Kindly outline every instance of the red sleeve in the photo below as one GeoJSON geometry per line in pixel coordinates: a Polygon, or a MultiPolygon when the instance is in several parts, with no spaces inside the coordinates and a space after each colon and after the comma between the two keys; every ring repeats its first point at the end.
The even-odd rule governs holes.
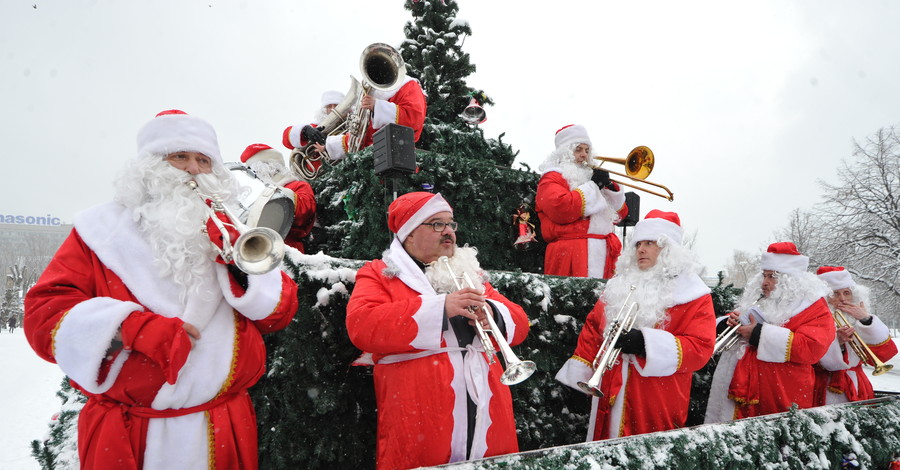
{"type": "Polygon", "coordinates": [[[293,126],[288,126],[283,132],[283,140],[282,142],[285,147],[291,150],[295,148],[290,139],[290,134],[293,128],[293,126]]]}
{"type": "Polygon", "coordinates": [[[426,114],[427,105],[425,96],[417,80],[412,80],[403,85],[393,97],[389,101],[393,103],[397,106],[397,123],[401,125],[411,127],[414,131],[414,140],[418,141],[422,131],[426,114]]]}
{"type": "Polygon", "coordinates": [[[296,313],[299,306],[297,284],[285,273],[281,272],[282,288],[280,301],[274,311],[267,317],[263,319],[254,321],[254,323],[262,334],[278,331],[288,326],[296,313]]]}
{"type": "Polygon", "coordinates": [[[586,361],[587,364],[592,364],[595,357],[603,341],[603,333],[606,325],[605,312],[605,304],[599,299],[587,317],[579,335],[575,351],[573,355],[586,361]]]}
{"type": "Polygon", "coordinates": [[[295,193],[295,212],[293,225],[298,229],[297,238],[303,238],[309,234],[315,222],[316,216],[316,202],[313,190],[307,182],[303,181],[293,181],[284,186],[295,193]]]}
{"type": "Polygon", "coordinates": [[[95,281],[97,277],[91,274],[101,267],[93,263],[93,254],[74,229],[54,256],[35,285],[27,292],[24,301],[24,319],[23,326],[27,340],[40,357],[51,362],[55,362],[53,355],[53,335],[63,317],[72,307],[95,296],[95,281]]]}
{"type": "Polygon", "coordinates": [[[422,305],[421,297],[409,289],[404,292],[396,292],[387,284],[391,281],[379,273],[386,266],[382,261],[377,260],[368,263],[357,272],[355,285],[347,306],[346,325],[351,342],[358,348],[364,351],[380,354],[385,354],[412,351],[411,343],[418,335],[418,326],[413,317],[420,309],[422,305]]]}
{"type": "Polygon", "coordinates": [[[808,308],[790,319],[784,326],[792,331],[792,338],[789,347],[789,362],[808,364],[816,364],[826,352],[835,337],[835,322],[826,301],[822,297],[808,308]]]}
{"type": "Polygon", "coordinates": [[[584,215],[585,201],[583,193],[579,190],[570,190],[567,182],[560,173],[553,171],[543,175],[539,182],[536,197],[536,206],[541,208],[542,214],[556,224],[568,224],[576,221],[584,215]]]}
{"type": "Polygon", "coordinates": [[[711,357],[716,337],[716,326],[714,309],[711,295],[706,295],[685,304],[677,305],[669,311],[670,318],[681,317],[680,328],[673,333],[680,344],[681,352],[681,361],[678,372],[692,372],[704,367],[711,357]]]}

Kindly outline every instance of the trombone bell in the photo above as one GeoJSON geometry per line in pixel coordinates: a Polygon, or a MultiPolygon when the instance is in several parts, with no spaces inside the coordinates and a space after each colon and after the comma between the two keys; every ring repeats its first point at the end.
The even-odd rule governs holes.
{"type": "Polygon", "coordinates": [[[626,158],[614,158],[598,156],[592,158],[601,161],[600,165],[591,167],[595,169],[601,169],[602,164],[606,162],[620,164],[624,165],[626,173],[621,173],[603,169],[611,174],[628,178],[634,181],[653,186],[664,190],[666,194],[656,192],[637,185],[616,180],[611,180],[618,184],[626,186],[672,201],[674,198],[673,192],[663,185],[644,180],[651,174],[655,164],[655,158],[651,149],[645,146],[638,146],[631,150],[626,158]]]}

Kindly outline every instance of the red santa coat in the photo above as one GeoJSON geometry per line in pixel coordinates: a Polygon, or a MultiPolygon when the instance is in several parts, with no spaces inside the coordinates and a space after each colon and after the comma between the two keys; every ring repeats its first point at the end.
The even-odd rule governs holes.
{"type": "MultiPolygon", "coordinates": [[[[662,328],[641,328],[645,343],[646,357],[624,353],[612,369],[603,374],[601,382],[604,398],[594,398],[587,437],[588,441],[675,429],[683,426],[687,418],[693,372],[704,366],[711,356],[715,340],[715,315],[709,289],[697,275],[683,274],[678,277],[674,297],[677,304],[667,309],[668,321],[662,328]]],[[[557,373],[556,379],[580,391],[577,382],[588,382],[594,372],[592,363],[603,341],[606,324],[605,305],[601,298],[590,312],[580,333],[575,353],[557,373]]]]}
{"type": "MultiPolygon", "coordinates": [[[[503,370],[499,360],[489,367],[484,358],[480,342],[476,340],[464,356],[452,328],[445,330],[444,295],[435,292],[422,272],[396,239],[383,259],[369,262],[357,272],[355,286],[348,304],[346,323],[350,338],[356,347],[373,355],[375,390],[378,410],[377,469],[406,469],[517,452],[518,448],[510,388],[500,383],[503,370]],[[479,410],[470,454],[466,455],[468,430],[467,388],[479,410]]],[[[511,345],[521,343],[527,335],[530,326],[523,309],[494,290],[489,283],[485,283],[485,297],[499,312],[506,326],[505,336],[511,345]]]]}
{"type": "MultiPolygon", "coordinates": [[[[375,90],[371,95],[377,99],[374,109],[370,116],[369,124],[360,148],[364,148],[372,144],[374,132],[388,124],[394,123],[412,128],[414,132],[414,141],[418,141],[422,133],[427,107],[427,103],[425,95],[419,83],[416,79],[407,76],[403,85],[396,90],[386,92],[375,90]]],[[[329,136],[326,142],[326,150],[331,160],[338,160],[344,158],[348,150],[348,134],[329,136]]],[[[302,125],[287,127],[283,133],[283,143],[288,149],[301,148],[309,143],[301,137],[302,125]]],[[[322,163],[315,161],[316,169],[322,163]]]]}
{"type": "Polygon", "coordinates": [[[812,365],[822,358],[835,336],[835,325],[825,298],[802,301],[793,315],[783,325],[763,324],[758,347],[750,347],[744,342],[721,355],[715,372],[709,398],[706,419],[707,424],[788,411],[794,402],[801,408],[813,407],[814,390],[814,374],[812,365]]]}
{"type": "Polygon", "coordinates": [[[284,184],[284,187],[292,191],[295,195],[295,211],[293,223],[284,241],[287,245],[295,248],[305,254],[305,248],[302,239],[309,235],[316,221],[316,203],[314,193],[311,187],[307,182],[295,180],[284,184]]]}
{"type": "Polygon", "coordinates": [[[559,171],[550,169],[542,175],[538,185],[535,207],[541,223],[541,233],[547,244],[545,255],[544,273],[551,275],[604,278],[612,277],[615,265],[622,248],[621,242],[613,230],[616,222],[627,215],[624,192],[601,189],[592,181],[586,182],[573,189],[559,171]],[[618,214],[615,220],[608,215],[614,212],[618,214]]]}
{"type": "MultiPolygon", "coordinates": [[[[841,348],[836,338],[815,368],[815,394],[814,406],[864,400],[875,398],[873,387],[862,367],[864,363],[851,347],[847,346],[841,348]]],[[[877,317],[873,315],[871,324],[867,325],[858,322],[854,327],[858,335],[880,361],[887,362],[897,354],[898,349],[890,335],[888,327],[877,317]]],[[[865,361],[866,366],[874,367],[874,361],[865,361]]]]}
{"type": "MultiPolygon", "coordinates": [[[[289,323],[297,307],[296,284],[279,270],[251,277],[246,291],[234,282],[224,266],[217,264],[215,278],[202,281],[199,288],[207,297],[190,296],[184,305],[176,298],[177,286],[170,279],[160,277],[152,261],[152,250],[139,234],[126,209],[111,203],[77,214],[73,233],[68,237],[25,299],[25,332],[30,345],[42,358],[56,363],[89,400],[80,413],[78,445],[81,468],[257,468],[256,422],[247,390],[264,373],[265,348],[260,334],[281,329],[289,323]],[[129,347],[124,321],[135,316],[149,320],[155,316],[178,317],[198,327],[202,338],[171,347],[168,351],[141,352],[129,347]],[[107,356],[107,349],[121,327],[126,348],[107,356]]],[[[161,331],[139,330],[143,340],[161,331]]],[[[161,337],[151,339],[163,345],[168,339],[161,337]]]]}

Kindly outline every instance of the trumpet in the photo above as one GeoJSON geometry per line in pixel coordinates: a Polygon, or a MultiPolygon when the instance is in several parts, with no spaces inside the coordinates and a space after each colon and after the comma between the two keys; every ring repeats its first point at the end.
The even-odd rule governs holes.
{"type": "Polygon", "coordinates": [[[603,374],[612,368],[619,358],[621,349],[613,347],[623,333],[631,330],[636,319],[635,302],[627,303],[637,286],[632,285],[626,299],[608,328],[603,341],[592,364],[595,371],[588,382],[579,381],[577,385],[586,393],[600,398],[604,396],[600,387],[603,374]]]}
{"type": "MultiPolygon", "coordinates": [[[[873,376],[878,376],[892,369],[893,365],[884,363],[876,356],[855,330],[853,335],[848,342],[851,348],[863,363],[869,364],[874,366],[873,376]]],[[[833,314],[837,328],[848,326],[852,326],[842,311],[838,309],[834,309],[833,314]]]]}
{"type": "MultiPolygon", "coordinates": [[[[740,326],[744,326],[740,322],[736,325],[729,327],[717,336],[712,355],[729,350],[739,342],[740,336],[737,331],[740,326]]],[[[764,296],[760,296],[750,307],[756,306],[764,296]]]]}
{"type": "Polygon", "coordinates": [[[604,169],[611,174],[627,178],[633,181],[653,186],[664,190],[667,194],[663,194],[637,185],[616,180],[611,180],[618,184],[630,187],[668,200],[673,202],[674,194],[666,186],[656,183],[650,182],[645,180],[653,170],[655,163],[655,158],[651,149],[645,146],[638,146],[631,150],[625,158],[616,158],[597,156],[592,158],[602,162],[598,165],[590,167],[594,169],[601,169],[602,164],[606,162],[620,164],[624,165],[626,173],[621,173],[604,169]]]}
{"type": "Polygon", "coordinates": [[[247,274],[264,274],[274,269],[282,262],[284,255],[284,243],[280,235],[271,228],[263,227],[248,228],[228,209],[217,195],[206,195],[201,192],[197,181],[191,180],[186,183],[204,202],[208,199],[212,201],[211,205],[204,204],[209,213],[209,218],[216,226],[222,234],[222,248],[211,242],[218,253],[226,263],[234,262],[236,267],[247,274]],[[228,218],[232,227],[240,234],[237,239],[232,242],[225,223],[218,217],[217,213],[222,213],[228,218]]]}
{"type": "MultiPolygon", "coordinates": [[[[483,304],[483,309],[489,324],[490,330],[485,330],[479,321],[474,321],[476,330],[491,364],[495,362],[496,351],[488,333],[492,333],[498,344],[502,355],[507,367],[501,377],[501,383],[508,385],[515,385],[529,378],[536,370],[536,364],[532,361],[522,361],[515,355],[504,336],[500,333],[492,312],[483,304]]],[[[449,263],[449,257],[442,256],[437,260],[444,265],[453,280],[458,291],[463,288],[449,263]]],[[[462,276],[468,287],[477,289],[469,275],[464,272],[462,276]]]]}

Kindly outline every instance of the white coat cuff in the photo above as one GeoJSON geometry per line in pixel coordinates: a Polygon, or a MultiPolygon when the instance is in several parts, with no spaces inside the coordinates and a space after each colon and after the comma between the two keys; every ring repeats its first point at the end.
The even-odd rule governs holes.
{"type": "Polygon", "coordinates": [[[819,362],[820,366],[826,370],[830,371],[834,371],[848,369],[849,365],[844,360],[844,358],[837,340],[833,340],[828,349],[819,362]]]}
{"type": "Polygon", "coordinates": [[[343,144],[344,134],[332,136],[326,137],[325,149],[330,160],[335,161],[344,159],[346,155],[343,144]]]}
{"type": "Polygon", "coordinates": [[[757,350],[757,357],[762,361],[776,363],[783,363],[788,362],[788,356],[792,334],[790,330],[783,327],[767,324],[763,324],[757,350]]]}
{"type": "Polygon", "coordinates": [[[422,295],[420,308],[412,317],[418,327],[418,331],[416,336],[410,344],[413,348],[426,350],[440,348],[443,334],[444,318],[444,307],[446,295],[441,293],[440,295],[422,295]]]}
{"type": "Polygon", "coordinates": [[[675,337],[669,332],[663,330],[650,328],[641,328],[644,339],[646,356],[646,362],[642,368],[636,360],[634,363],[635,367],[642,376],[649,377],[656,377],[669,376],[675,373],[680,365],[682,357],[682,352],[680,348],[680,344],[675,337]]]}
{"type": "Polygon", "coordinates": [[[583,216],[589,216],[606,209],[607,205],[606,199],[602,195],[600,190],[596,183],[589,181],[579,185],[576,189],[581,191],[584,197],[584,204],[583,216]]]}
{"type": "Polygon", "coordinates": [[[222,265],[217,265],[217,276],[221,290],[226,301],[242,315],[251,320],[261,320],[271,315],[282,301],[282,270],[274,269],[268,273],[256,275],[252,274],[247,275],[248,285],[242,296],[236,297],[232,291],[231,284],[233,282],[227,268],[222,265]]]}
{"type": "Polygon", "coordinates": [[[103,383],[98,383],[99,371],[106,354],[122,323],[132,312],[145,310],[137,303],[118,300],[107,297],[96,297],[75,305],[63,318],[54,338],[54,354],[58,365],[65,374],[89,392],[99,394],[108,391],[114,383],[124,362],[129,355],[129,351],[121,351],[113,363],[103,383]]]}
{"type": "Polygon", "coordinates": [[[875,345],[880,344],[886,341],[890,338],[890,333],[888,328],[877,316],[872,316],[872,321],[870,325],[865,325],[858,321],[854,327],[862,340],[869,345],[875,345]]]}
{"type": "Polygon", "coordinates": [[[579,359],[573,358],[568,359],[557,373],[555,377],[556,380],[583,393],[585,392],[578,386],[578,382],[588,382],[592,376],[594,372],[591,366],[579,359]]]}
{"type": "Polygon", "coordinates": [[[398,110],[396,104],[384,100],[376,99],[374,109],[372,120],[372,128],[377,130],[388,124],[397,122],[397,118],[398,110]]]}

